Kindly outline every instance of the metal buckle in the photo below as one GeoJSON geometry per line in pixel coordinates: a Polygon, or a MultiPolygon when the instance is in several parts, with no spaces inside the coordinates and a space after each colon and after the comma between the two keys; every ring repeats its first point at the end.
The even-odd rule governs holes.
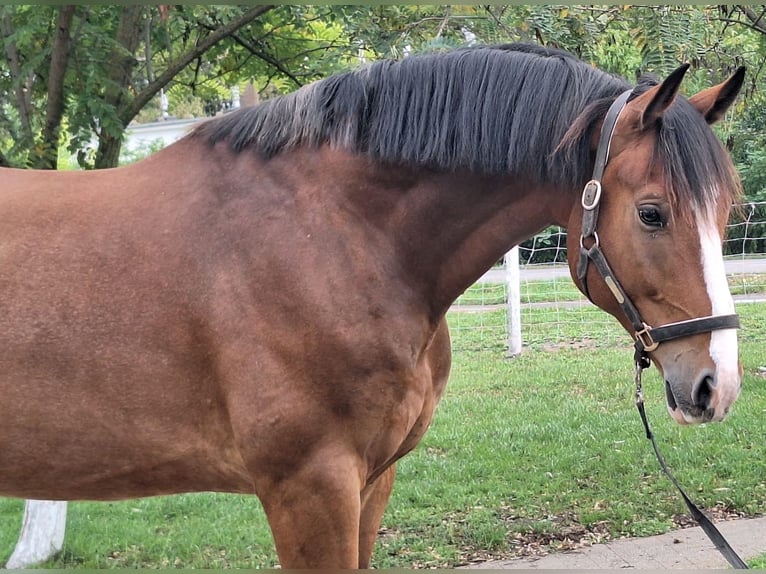
{"type": "Polygon", "coordinates": [[[644,322],[643,324],[644,329],[640,330],[635,333],[636,339],[641,342],[644,351],[649,352],[653,351],[658,347],[659,343],[654,341],[651,336],[650,332],[652,328],[644,322]]]}
{"type": "Polygon", "coordinates": [[[600,181],[593,179],[586,183],[584,188],[581,200],[582,207],[586,210],[590,211],[596,208],[599,204],[602,190],[600,181]]]}

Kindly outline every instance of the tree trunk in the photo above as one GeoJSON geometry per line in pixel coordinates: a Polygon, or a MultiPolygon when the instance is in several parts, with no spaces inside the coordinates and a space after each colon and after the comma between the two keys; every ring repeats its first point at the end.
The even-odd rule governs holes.
{"type": "Polygon", "coordinates": [[[121,137],[116,137],[102,132],[100,136],[94,164],[94,169],[101,169],[115,167],[119,164],[119,158],[121,150],[122,141],[121,137]]]}
{"type": "Polygon", "coordinates": [[[30,153],[30,163],[33,167],[41,169],[56,169],[57,165],[60,131],[65,104],[64,93],[64,81],[69,59],[70,45],[70,30],[76,7],[71,4],[60,7],[56,25],[48,79],[47,94],[46,120],[43,128],[41,141],[30,153]]]}
{"type": "MultiPolygon", "coordinates": [[[[119,64],[111,66],[114,71],[113,85],[121,87],[107,94],[106,101],[115,107],[121,124],[124,129],[145,105],[185,67],[198,58],[214,45],[272,9],[275,5],[261,5],[253,8],[238,18],[213,31],[193,48],[170,62],[164,72],[160,74],[133,98],[129,100],[123,97],[130,82],[130,72],[135,62],[130,56],[122,64],[124,73],[120,74],[119,64]]],[[[103,129],[99,135],[99,143],[94,165],[95,169],[117,167],[122,143],[122,134],[107,134],[103,129]]],[[[140,19],[135,19],[132,23],[127,21],[124,14],[118,30],[117,41],[133,53],[141,38],[140,19]]],[[[119,59],[119,55],[115,53],[115,59],[119,59]]]]}
{"type": "Polygon", "coordinates": [[[766,19],[764,19],[765,14],[763,10],[759,15],[753,9],[746,5],[738,6],[742,12],[748,19],[751,23],[753,29],[763,34],[766,34],[766,19]]]}
{"type": "MultiPolygon", "coordinates": [[[[142,23],[145,7],[140,5],[131,5],[123,8],[116,34],[115,41],[118,47],[113,50],[109,58],[109,71],[107,88],[104,95],[105,102],[114,108],[118,117],[122,116],[122,111],[130,105],[127,88],[130,84],[131,74],[136,62],[134,54],[142,37],[143,28],[142,23]]],[[[117,167],[122,140],[122,133],[129,122],[124,123],[119,132],[115,132],[102,125],[100,130],[99,141],[94,167],[98,168],[117,167]]]]}
{"type": "Polygon", "coordinates": [[[31,79],[30,74],[23,71],[21,57],[15,42],[10,39],[14,32],[14,28],[11,16],[11,8],[0,6],[0,30],[6,45],[5,55],[14,85],[14,93],[19,114],[21,131],[17,135],[17,143],[30,150],[34,144],[34,138],[32,125],[31,92],[31,79]]]}
{"type": "Polygon", "coordinates": [[[45,561],[53,557],[60,552],[63,546],[66,520],[67,502],[61,501],[49,501],[27,500],[25,505],[24,516],[20,536],[14,551],[6,564],[6,569],[18,569],[27,568],[45,561]]]}

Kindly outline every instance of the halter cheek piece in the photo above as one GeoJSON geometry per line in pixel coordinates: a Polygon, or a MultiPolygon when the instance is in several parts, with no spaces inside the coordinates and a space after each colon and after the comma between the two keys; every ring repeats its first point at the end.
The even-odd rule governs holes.
{"type": "Polygon", "coordinates": [[[594,266],[630,321],[634,330],[635,348],[634,358],[636,370],[636,402],[647,436],[651,443],[662,471],[678,489],[692,516],[719,551],[735,569],[747,569],[748,565],[737,554],[711,521],[689,498],[669,469],[661,455],[648,422],[644,407],[641,379],[642,370],[650,366],[649,354],[662,342],[715,330],[739,328],[739,319],[737,314],[709,316],[672,323],[659,327],[652,327],[643,321],[639,312],[615,277],[601,249],[596,228],[602,191],[601,181],[608,159],[610,144],[619,115],[633,94],[632,89],[622,93],[609,108],[601,130],[592,179],[585,186],[581,201],[584,212],[583,216],[577,276],[588,299],[587,274],[589,262],[593,262],[594,266]],[[587,242],[591,243],[591,247],[586,247],[587,242]]]}
{"type": "Polygon", "coordinates": [[[627,90],[616,99],[607,112],[601,130],[592,178],[584,187],[581,202],[584,211],[583,215],[577,275],[585,295],[590,299],[587,284],[587,274],[589,262],[593,263],[597,271],[617,301],[633,327],[635,343],[635,361],[642,369],[650,366],[649,353],[655,350],[661,342],[716,330],[740,328],[738,314],[720,315],[691,319],[673,323],[658,327],[651,327],[645,322],[613,273],[601,249],[598,235],[596,229],[602,192],[601,180],[608,160],[610,146],[616,124],[621,112],[633,95],[633,90],[627,90]],[[590,243],[590,247],[586,247],[586,243],[590,243]]]}

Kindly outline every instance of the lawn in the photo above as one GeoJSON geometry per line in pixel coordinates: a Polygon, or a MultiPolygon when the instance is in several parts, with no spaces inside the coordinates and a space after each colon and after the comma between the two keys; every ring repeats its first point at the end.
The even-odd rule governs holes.
{"type": "MultiPolygon", "coordinates": [[[[686,507],[658,467],[634,406],[629,337],[605,322],[605,336],[579,340],[576,326],[561,328],[551,335],[541,330],[519,358],[506,359],[503,335],[504,311],[489,313],[451,315],[456,351],[450,384],[430,430],[418,448],[400,462],[397,483],[384,519],[374,558],[376,568],[451,567],[478,560],[561,550],[624,536],[647,536],[689,523],[686,507]],[[501,336],[490,345],[478,340],[478,323],[501,336]]],[[[70,503],[67,535],[63,555],[45,566],[53,568],[263,568],[277,565],[271,539],[259,502],[251,497],[220,494],[194,494],[110,503],[70,503]]],[[[758,368],[766,363],[766,305],[740,305],[742,319],[741,354],[746,374],[741,398],[725,423],[682,428],[667,416],[662,381],[654,369],[646,373],[644,383],[648,413],[666,460],[697,504],[717,516],[766,514],[766,380],[758,368]]],[[[18,531],[23,501],[0,499],[0,564],[8,558],[18,531]]],[[[529,323],[533,326],[535,310],[530,310],[529,323]]]]}

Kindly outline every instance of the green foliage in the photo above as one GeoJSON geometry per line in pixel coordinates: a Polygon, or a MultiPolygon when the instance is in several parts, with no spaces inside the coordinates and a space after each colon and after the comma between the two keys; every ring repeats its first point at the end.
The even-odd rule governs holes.
{"type": "Polygon", "coordinates": [[[752,201],[761,202],[766,201],[766,147],[762,147],[763,141],[751,140],[744,143],[743,157],[741,162],[737,167],[743,183],[743,187],[746,197],[752,201]]]}
{"type": "Polygon", "coordinates": [[[741,178],[746,199],[750,201],[766,201],[766,119],[760,111],[766,103],[766,95],[756,91],[750,97],[749,105],[740,107],[735,120],[731,122],[729,140],[732,155],[741,178]]]}
{"type": "Polygon", "coordinates": [[[661,6],[654,9],[642,10],[634,15],[634,26],[631,30],[631,38],[642,55],[641,71],[657,74],[662,74],[677,67],[678,63],[688,59],[687,47],[690,43],[693,49],[695,39],[690,33],[688,12],[675,7],[667,6],[661,6]]]}
{"type": "MultiPolygon", "coordinates": [[[[665,75],[684,60],[693,66],[683,89],[691,94],[720,80],[742,63],[751,69],[746,96],[726,120],[721,131],[740,168],[748,200],[764,197],[763,169],[766,145],[763,115],[764,95],[756,89],[766,56],[766,36],[747,19],[745,7],[696,6],[570,5],[392,5],[374,6],[352,5],[279,5],[210,47],[206,52],[175,71],[163,86],[174,102],[194,103],[192,109],[212,114],[228,102],[232,85],[254,82],[263,99],[291,91],[304,84],[381,57],[401,57],[410,52],[445,50],[471,42],[490,43],[530,41],[568,49],[594,65],[632,80],[638,71],[665,75]]],[[[72,28],[65,100],[70,152],[82,152],[96,134],[103,141],[119,141],[127,123],[139,113],[133,103],[156,107],[156,79],[221,28],[242,17],[250,7],[227,5],[176,5],[166,8],[143,6],[130,42],[117,39],[126,6],[93,4],[78,6],[72,28]],[[128,57],[127,78],[115,74],[115,61],[128,57]]],[[[26,166],[53,144],[39,141],[47,97],[46,76],[51,56],[51,39],[58,12],[57,6],[0,6],[1,42],[5,55],[15,50],[19,61],[0,60],[0,145],[4,161],[26,166]]],[[[87,154],[81,154],[83,164],[88,164],[87,154]]]]}
{"type": "Polygon", "coordinates": [[[567,255],[566,245],[567,237],[566,230],[555,225],[544,230],[520,244],[520,264],[526,264],[553,263],[565,263],[567,255]]]}
{"type": "Polygon", "coordinates": [[[35,135],[41,130],[43,118],[30,112],[38,106],[40,101],[45,95],[44,87],[39,82],[35,81],[36,75],[45,62],[49,49],[44,35],[48,34],[53,8],[46,6],[20,6],[16,8],[0,6],[1,43],[3,57],[0,61],[0,140],[3,144],[2,152],[13,165],[26,166],[35,147],[35,135]]]}
{"type": "Polygon", "coordinates": [[[127,149],[123,148],[121,151],[119,163],[121,166],[130,164],[145,158],[161,150],[165,146],[164,141],[160,138],[159,138],[151,142],[144,142],[132,149],[127,149]]]}
{"type": "MultiPolygon", "coordinates": [[[[77,7],[72,28],[65,87],[65,114],[69,131],[69,151],[78,155],[84,167],[88,167],[88,154],[84,153],[95,133],[101,146],[121,140],[126,126],[139,112],[135,102],[151,102],[162,86],[179,102],[198,102],[202,99],[212,114],[228,99],[231,86],[251,79],[262,89],[282,93],[346,67],[350,61],[343,27],[325,18],[328,7],[283,6],[265,11],[259,18],[229,34],[187,65],[179,65],[217,30],[241,19],[254,9],[247,6],[175,6],[163,12],[156,6],[139,7],[136,21],[128,19],[129,8],[118,5],[88,5],[77,7]],[[164,73],[171,73],[160,86],[156,81],[164,73]]],[[[46,75],[51,53],[51,31],[55,24],[58,9],[54,6],[32,7],[0,7],[0,21],[4,27],[0,40],[4,53],[14,50],[18,55],[18,62],[0,62],[0,142],[12,142],[3,152],[3,159],[17,165],[26,165],[29,154],[45,152],[38,140],[45,113],[46,75]],[[21,114],[20,109],[29,110],[28,118],[21,114]]]]}

